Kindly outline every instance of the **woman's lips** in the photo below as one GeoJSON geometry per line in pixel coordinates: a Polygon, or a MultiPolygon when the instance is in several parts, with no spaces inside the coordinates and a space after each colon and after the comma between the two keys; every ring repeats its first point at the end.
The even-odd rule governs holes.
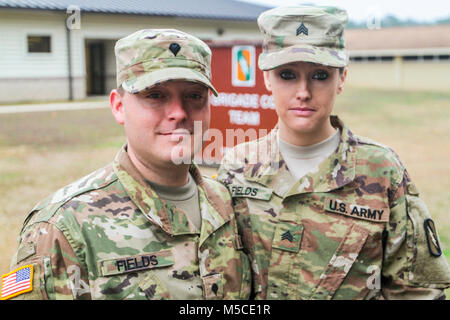
{"type": "Polygon", "coordinates": [[[295,114],[294,115],[303,117],[307,117],[311,115],[315,112],[315,110],[310,108],[291,108],[288,110],[295,114]]]}

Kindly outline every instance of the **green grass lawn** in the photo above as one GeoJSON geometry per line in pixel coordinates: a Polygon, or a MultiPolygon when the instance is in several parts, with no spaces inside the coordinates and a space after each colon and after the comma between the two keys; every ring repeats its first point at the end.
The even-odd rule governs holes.
{"type": "MultiPolygon", "coordinates": [[[[109,109],[46,112],[0,115],[0,227],[0,274],[9,271],[9,262],[16,249],[16,238],[28,211],[40,200],[61,187],[110,162],[125,140],[122,127],[115,123],[109,109]]],[[[369,137],[393,148],[400,156],[428,206],[437,226],[446,257],[450,263],[450,216],[447,211],[450,206],[450,102],[450,94],[419,92],[408,92],[346,88],[343,94],[338,97],[335,111],[354,133],[369,137]]]]}

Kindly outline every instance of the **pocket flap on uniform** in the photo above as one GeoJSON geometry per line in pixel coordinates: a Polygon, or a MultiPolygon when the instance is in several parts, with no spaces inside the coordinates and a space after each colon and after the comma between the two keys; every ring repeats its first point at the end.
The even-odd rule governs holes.
{"type": "Polygon", "coordinates": [[[211,299],[215,300],[216,299],[223,299],[224,293],[223,288],[223,284],[222,275],[218,273],[219,274],[214,274],[202,277],[204,288],[205,299],[209,300],[211,299]]]}
{"type": "Polygon", "coordinates": [[[289,222],[279,221],[276,227],[272,243],[272,247],[275,248],[286,251],[294,252],[298,252],[300,248],[300,244],[302,235],[303,227],[302,225],[293,224],[289,222]]]}
{"type": "Polygon", "coordinates": [[[156,252],[139,255],[102,260],[98,262],[100,274],[103,276],[107,276],[148,269],[164,267],[170,266],[174,264],[173,254],[171,249],[156,252]]]}

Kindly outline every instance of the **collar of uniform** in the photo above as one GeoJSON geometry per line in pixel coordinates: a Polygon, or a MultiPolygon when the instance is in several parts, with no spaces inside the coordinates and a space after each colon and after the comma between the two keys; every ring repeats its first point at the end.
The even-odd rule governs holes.
{"type": "Polygon", "coordinates": [[[126,150],[127,146],[123,146],[117,155],[113,163],[114,171],[130,198],[149,220],[154,224],[158,226],[167,233],[173,235],[188,234],[192,234],[196,233],[195,227],[189,222],[184,214],[179,214],[179,210],[174,210],[173,206],[167,206],[166,202],[158,196],[154,190],[146,183],[144,178],[136,168],[131,161],[126,150]]]}
{"type": "Polygon", "coordinates": [[[354,147],[356,143],[356,141],[348,127],[336,116],[331,116],[331,122],[334,127],[341,129],[340,143],[337,150],[320,164],[318,171],[306,175],[297,182],[289,171],[279,151],[277,140],[277,133],[278,127],[275,127],[265,139],[264,143],[267,143],[267,151],[264,155],[264,148],[258,150],[258,161],[249,162],[244,171],[245,178],[250,181],[254,181],[273,189],[274,192],[283,198],[295,194],[311,192],[327,192],[341,187],[353,181],[355,174],[356,151],[354,147]]]}
{"type": "Polygon", "coordinates": [[[199,245],[200,247],[209,236],[231,219],[231,215],[235,213],[232,211],[231,201],[227,204],[224,199],[220,196],[219,192],[214,189],[211,184],[206,181],[203,178],[199,169],[196,164],[192,164],[189,169],[189,170],[199,189],[199,195],[200,207],[202,222],[199,245]]]}
{"type": "Polygon", "coordinates": [[[296,181],[288,169],[284,160],[281,155],[277,141],[277,136],[278,126],[276,126],[269,134],[261,139],[256,143],[248,143],[249,149],[245,151],[246,153],[246,163],[243,174],[246,180],[261,184],[273,190],[273,192],[282,197],[288,192],[290,188],[296,181]]]}
{"type": "MultiPolygon", "coordinates": [[[[158,226],[167,233],[172,235],[193,234],[198,233],[194,225],[190,222],[182,211],[172,206],[168,206],[166,202],[158,196],[154,190],[152,189],[132,163],[126,151],[126,145],[124,145],[115,158],[113,165],[115,172],[126,191],[132,200],[152,223],[158,226]]],[[[214,202],[214,207],[208,199],[215,200],[220,198],[217,194],[203,179],[197,166],[194,163],[189,169],[191,174],[199,188],[200,207],[202,219],[202,229],[200,232],[200,243],[221,226],[229,220],[229,215],[223,202],[223,200],[214,202]]]]}

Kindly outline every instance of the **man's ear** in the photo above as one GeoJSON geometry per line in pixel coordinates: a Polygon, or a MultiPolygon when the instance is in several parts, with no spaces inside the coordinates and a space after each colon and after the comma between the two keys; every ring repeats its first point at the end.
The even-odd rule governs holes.
{"type": "Polygon", "coordinates": [[[339,94],[343,91],[348,71],[348,69],[346,66],[344,70],[342,73],[339,73],[339,78],[340,76],[337,92],[339,94]]]}
{"type": "Polygon", "coordinates": [[[121,96],[119,92],[115,89],[113,89],[110,94],[110,98],[109,100],[112,113],[117,123],[123,125],[125,121],[124,109],[123,102],[123,96],[121,96]]]}
{"type": "Polygon", "coordinates": [[[266,89],[270,92],[272,92],[271,85],[269,78],[269,72],[267,71],[263,71],[264,82],[265,84],[266,89]]]}

